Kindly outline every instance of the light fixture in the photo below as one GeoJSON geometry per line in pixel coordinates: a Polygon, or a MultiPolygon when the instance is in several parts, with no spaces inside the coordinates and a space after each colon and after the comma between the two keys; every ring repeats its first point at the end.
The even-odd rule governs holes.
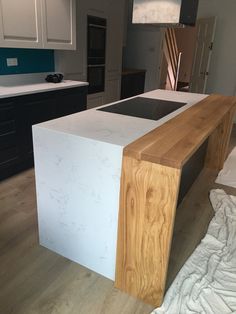
{"type": "Polygon", "coordinates": [[[134,0],[133,5],[133,16],[132,23],[137,24],[148,24],[171,25],[195,25],[197,14],[198,4],[198,0],[134,0]]]}

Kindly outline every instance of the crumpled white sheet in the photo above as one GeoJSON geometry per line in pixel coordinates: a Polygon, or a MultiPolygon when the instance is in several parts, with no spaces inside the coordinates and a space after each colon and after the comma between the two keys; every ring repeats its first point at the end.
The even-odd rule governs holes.
{"type": "Polygon", "coordinates": [[[229,186],[234,187],[236,188],[236,146],[229,155],[224,164],[224,165],[223,169],[219,172],[218,176],[215,182],[221,184],[229,186]]]}
{"type": "Polygon", "coordinates": [[[165,296],[164,301],[161,307],[155,310],[150,314],[206,314],[221,314],[236,313],[236,197],[228,195],[222,190],[211,190],[210,199],[213,207],[215,211],[215,215],[209,225],[208,230],[206,235],[193,253],[186,262],[178,274],[165,296]]]}

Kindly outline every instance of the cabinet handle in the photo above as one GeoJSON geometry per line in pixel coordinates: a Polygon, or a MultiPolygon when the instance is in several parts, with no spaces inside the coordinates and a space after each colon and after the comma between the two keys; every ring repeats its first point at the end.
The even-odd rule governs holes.
{"type": "Polygon", "coordinates": [[[200,74],[205,76],[209,75],[209,72],[207,71],[203,72],[200,72],[200,74]]]}
{"type": "Polygon", "coordinates": [[[101,67],[105,67],[105,64],[98,64],[94,65],[88,65],[88,68],[101,67]]]}
{"type": "Polygon", "coordinates": [[[94,27],[102,29],[106,29],[106,26],[99,25],[95,24],[88,24],[88,26],[94,27]]]}

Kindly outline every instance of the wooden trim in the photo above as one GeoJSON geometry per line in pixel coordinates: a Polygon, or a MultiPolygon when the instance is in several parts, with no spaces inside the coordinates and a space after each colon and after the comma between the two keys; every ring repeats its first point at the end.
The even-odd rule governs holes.
{"type": "Polygon", "coordinates": [[[208,169],[209,168],[217,170],[221,170],[223,168],[224,162],[227,157],[228,153],[228,147],[230,139],[231,131],[232,131],[233,123],[235,112],[235,108],[234,108],[228,112],[225,116],[220,124],[214,131],[209,138],[208,144],[208,148],[206,158],[205,165],[208,169]]]}
{"type": "Polygon", "coordinates": [[[120,206],[118,231],[117,254],[115,286],[120,289],[153,305],[158,306],[162,303],[164,293],[174,221],[181,174],[180,170],[159,165],[144,161],[138,161],[129,157],[124,157],[123,162],[121,183],[120,206]]]}
{"type": "Polygon", "coordinates": [[[176,76],[175,87],[174,89],[176,92],[177,88],[179,79],[180,68],[182,55],[182,53],[181,51],[178,55],[178,62],[176,76]]]}

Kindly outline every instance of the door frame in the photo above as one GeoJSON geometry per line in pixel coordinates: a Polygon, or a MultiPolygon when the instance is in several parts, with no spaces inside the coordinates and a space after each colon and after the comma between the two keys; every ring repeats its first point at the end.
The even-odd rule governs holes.
{"type": "MultiPolygon", "coordinates": [[[[211,43],[209,47],[209,51],[207,63],[206,68],[203,74],[204,76],[204,84],[203,89],[200,93],[205,94],[208,80],[209,74],[210,64],[212,56],[213,49],[214,43],[215,33],[216,29],[217,17],[215,16],[211,16],[209,17],[204,18],[200,18],[196,21],[198,22],[202,20],[213,19],[214,19],[213,31],[211,37],[211,43]]],[[[195,50],[192,66],[190,83],[190,87],[189,91],[192,92],[192,85],[193,73],[195,68],[195,64],[197,52],[197,47],[198,49],[197,42],[197,37],[196,40],[195,50]]],[[[197,27],[197,22],[196,24],[196,29],[197,27]]]]}
{"type": "MultiPolygon", "coordinates": [[[[159,64],[158,71],[159,69],[158,78],[158,85],[160,89],[161,81],[162,67],[164,66],[164,62],[163,64],[164,58],[163,46],[164,42],[165,34],[167,28],[162,28],[160,38],[161,36],[160,45],[159,64]]],[[[191,75],[190,79],[189,86],[191,86],[192,74],[194,66],[194,62],[196,54],[196,49],[197,47],[195,45],[195,50],[192,61],[191,75]]],[[[211,58],[208,61],[207,68],[206,72],[210,73],[209,72],[211,58]]],[[[202,93],[204,94],[206,90],[207,84],[207,79],[206,82],[204,86],[204,90],[202,93]]],[[[215,36],[216,24],[216,23],[215,21],[214,34],[215,36]]],[[[217,21],[217,17],[215,16],[210,16],[213,17],[216,19],[214,20],[217,21]]],[[[197,21],[201,19],[203,19],[204,18],[199,18],[197,21]]],[[[212,42],[214,41],[214,37],[213,35],[213,39],[212,42]]],[[[212,49],[211,51],[211,56],[212,54],[212,49]]],[[[189,91],[191,92],[190,88],[189,91]]],[[[210,18],[209,16],[208,18],[210,18]]],[[[197,27],[196,25],[195,27],[197,27]]]]}

